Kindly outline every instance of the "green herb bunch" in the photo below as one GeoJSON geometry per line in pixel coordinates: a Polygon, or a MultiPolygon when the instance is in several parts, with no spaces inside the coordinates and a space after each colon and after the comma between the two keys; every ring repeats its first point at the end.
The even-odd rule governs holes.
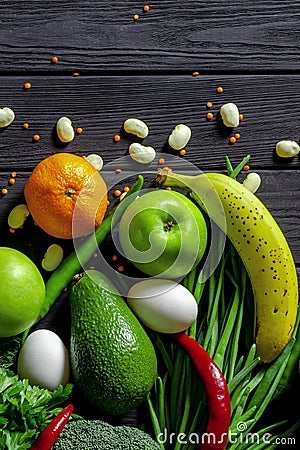
{"type": "Polygon", "coordinates": [[[29,385],[28,380],[21,380],[12,371],[0,368],[0,448],[3,450],[25,450],[29,448],[40,432],[62,409],[58,406],[66,401],[70,395],[73,387],[70,383],[64,387],[60,386],[56,390],[52,391],[29,385]]]}

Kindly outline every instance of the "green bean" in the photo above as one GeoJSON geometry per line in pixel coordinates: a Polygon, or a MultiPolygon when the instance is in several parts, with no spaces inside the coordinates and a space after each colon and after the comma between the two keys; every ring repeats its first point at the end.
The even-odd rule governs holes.
{"type": "Polygon", "coordinates": [[[234,422],[232,419],[230,426],[230,432],[233,432],[236,428],[237,430],[237,425],[241,422],[248,423],[248,425],[254,421],[253,417],[255,412],[257,408],[258,407],[254,406],[236,419],[234,422]]]}
{"type": "Polygon", "coordinates": [[[236,289],[234,295],[232,305],[230,306],[228,318],[227,318],[224,329],[222,332],[220,340],[214,356],[214,360],[221,370],[223,366],[224,356],[225,349],[227,348],[230,336],[235,325],[235,318],[238,313],[239,303],[239,289],[236,289]]]}
{"type": "MultiPolygon", "coordinates": [[[[276,429],[281,427],[281,426],[286,424],[288,421],[284,420],[268,426],[249,436],[252,440],[252,441],[256,440],[258,442],[250,442],[250,447],[248,441],[244,442],[238,449],[245,450],[261,450],[265,448],[269,450],[269,449],[276,448],[279,444],[272,444],[278,436],[272,436],[266,443],[266,439],[263,439],[263,437],[269,434],[276,429]]],[[[282,433],[279,437],[283,437],[282,433]]],[[[290,433],[294,431],[289,431],[289,435],[290,433]]],[[[291,426],[291,430],[294,428],[291,426]]]]}
{"type": "Polygon", "coordinates": [[[292,349],[285,369],[276,389],[274,395],[273,399],[277,398],[284,393],[289,390],[290,390],[294,382],[296,381],[298,373],[298,370],[297,370],[300,359],[300,310],[298,307],[297,319],[293,335],[295,336],[295,342],[292,349]]]}
{"type": "MultiPolygon", "coordinates": [[[[251,373],[252,369],[258,364],[260,360],[259,358],[255,358],[256,349],[256,345],[254,343],[250,348],[244,365],[242,369],[242,361],[240,367],[240,368],[237,372],[236,370],[234,377],[229,381],[228,382],[228,388],[231,393],[235,388],[247,375],[251,373]]],[[[236,366],[237,369],[239,363],[236,366]]]]}
{"type": "Polygon", "coordinates": [[[183,390],[181,387],[181,383],[183,386],[185,381],[184,374],[185,367],[184,360],[186,356],[183,350],[178,349],[175,354],[175,358],[173,366],[173,370],[171,378],[170,409],[172,424],[176,425],[176,420],[178,416],[178,409],[179,411],[178,404],[180,403],[183,390]]]}
{"type": "Polygon", "coordinates": [[[267,369],[261,382],[258,388],[253,396],[249,405],[249,407],[256,405],[261,406],[265,404],[266,398],[270,398],[270,391],[274,392],[280,379],[285,367],[287,363],[288,357],[295,340],[295,338],[291,338],[289,342],[283,351],[276,359],[267,369]]]}
{"type": "Polygon", "coordinates": [[[226,154],[225,158],[226,168],[229,176],[231,177],[232,172],[233,174],[233,169],[232,165],[228,156],[226,154]]]}
{"type": "Polygon", "coordinates": [[[217,317],[218,308],[218,304],[222,287],[224,280],[225,261],[222,257],[220,271],[217,282],[216,284],[215,278],[215,274],[212,275],[209,280],[209,303],[208,307],[207,316],[209,317],[208,328],[206,332],[205,339],[204,338],[203,348],[206,349],[211,338],[213,326],[213,324],[217,317]]]}
{"type": "Polygon", "coordinates": [[[238,165],[234,170],[233,169],[229,176],[235,179],[241,171],[245,165],[249,162],[250,158],[250,155],[247,155],[238,165]]]}
{"type": "Polygon", "coordinates": [[[96,249],[105,239],[111,230],[112,224],[116,225],[128,204],[128,198],[132,195],[129,201],[134,200],[137,194],[142,188],[144,180],[141,174],[139,175],[137,180],[132,186],[126,197],[126,201],[122,204],[122,202],[111,210],[111,211],[97,228],[94,234],[90,236],[78,246],[78,248],[69,255],[52,274],[46,283],[46,293],[45,300],[40,313],[40,317],[44,317],[63,290],[71,281],[74,276],[81,270],[82,265],[86,263],[91,257],[96,249]]]}
{"type": "Polygon", "coordinates": [[[164,385],[162,379],[158,376],[155,383],[156,397],[156,408],[158,420],[161,429],[165,429],[165,424],[164,397],[165,393],[164,392],[164,385]]]}
{"type": "Polygon", "coordinates": [[[232,393],[237,386],[246,378],[259,363],[260,359],[258,357],[255,359],[249,364],[245,367],[232,378],[228,383],[228,388],[231,395],[232,393]]]}
{"type": "MultiPolygon", "coordinates": [[[[186,378],[185,402],[182,402],[182,404],[178,403],[178,411],[183,411],[183,415],[179,424],[180,425],[176,427],[178,431],[177,434],[179,437],[180,433],[186,433],[187,429],[187,425],[190,413],[191,401],[191,379],[188,375],[186,378]]],[[[175,445],[174,450],[179,450],[180,448],[181,444],[178,440],[175,445]]],[[[191,368],[191,365],[189,360],[185,360],[185,366],[191,368]]],[[[187,374],[191,372],[192,371],[186,370],[187,374]]],[[[185,389],[181,389],[182,393],[185,389]]],[[[180,413],[179,412],[178,417],[180,417],[180,413]]]]}
{"type": "Polygon", "coordinates": [[[173,371],[173,363],[165,346],[163,343],[162,339],[160,338],[159,334],[153,331],[149,330],[149,333],[157,348],[160,352],[164,363],[166,366],[168,372],[170,375],[173,371]]]}
{"type": "MultiPolygon", "coordinates": [[[[150,393],[148,393],[147,396],[147,402],[150,415],[155,436],[159,436],[162,432],[155,410],[155,409],[152,402],[150,393]]],[[[165,450],[165,448],[163,444],[159,442],[159,447],[160,445],[161,450],[165,450]]]]}

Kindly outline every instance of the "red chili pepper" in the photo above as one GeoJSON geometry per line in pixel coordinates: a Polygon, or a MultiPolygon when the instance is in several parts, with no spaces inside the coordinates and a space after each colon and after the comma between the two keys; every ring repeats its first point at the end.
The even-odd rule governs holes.
{"type": "Polygon", "coordinates": [[[50,450],[54,444],[59,434],[65,425],[68,421],[75,407],[71,404],[69,404],[51,421],[41,433],[38,437],[34,444],[31,446],[30,450],[50,450]]]}
{"type": "Polygon", "coordinates": [[[204,386],[206,392],[208,407],[208,421],[206,430],[202,437],[203,441],[199,448],[202,450],[225,450],[230,422],[230,398],[226,382],[222,373],[206,351],[197,341],[188,335],[183,333],[171,334],[171,338],[185,350],[193,362],[200,378],[204,386]]]}

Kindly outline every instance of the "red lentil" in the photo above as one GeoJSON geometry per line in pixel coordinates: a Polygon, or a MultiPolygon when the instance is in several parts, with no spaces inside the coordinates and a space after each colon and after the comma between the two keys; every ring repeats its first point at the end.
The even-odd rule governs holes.
{"type": "Polygon", "coordinates": [[[9,180],[9,184],[11,185],[15,184],[15,179],[14,178],[10,178],[9,180]]]}
{"type": "Polygon", "coordinates": [[[143,10],[144,12],[148,12],[150,10],[150,6],[148,5],[144,5],[143,10]]]}
{"type": "Polygon", "coordinates": [[[211,101],[209,101],[206,103],[206,107],[208,108],[212,108],[213,104],[211,101]]]}
{"type": "Polygon", "coordinates": [[[222,86],[218,86],[216,89],[216,92],[219,93],[223,93],[224,90],[222,86]]]}
{"type": "Polygon", "coordinates": [[[135,21],[139,19],[139,15],[138,14],[134,14],[133,18],[135,21]]]}
{"type": "Polygon", "coordinates": [[[52,63],[55,64],[58,62],[58,57],[57,56],[53,56],[51,60],[52,63]]]}
{"type": "Polygon", "coordinates": [[[240,133],[236,133],[235,136],[236,139],[240,139],[241,136],[240,133]]]}
{"type": "Polygon", "coordinates": [[[119,273],[120,272],[124,272],[125,269],[124,266],[120,265],[118,268],[119,273]]]}
{"type": "Polygon", "coordinates": [[[117,134],[115,134],[113,139],[115,142],[119,142],[121,140],[121,136],[117,134]]]}
{"type": "Polygon", "coordinates": [[[120,197],[121,193],[122,194],[120,190],[116,189],[113,194],[115,197],[120,197]]]}
{"type": "Polygon", "coordinates": [[[207,121],[208,120],[212,120],[214,116],[213,113],[209,112],[206,114],[207,121]]]}
{"type": "Polygon", "coordinates": [[[199,76],[199,72],[197,71],[195,71],[191,74],[195,77],[199,76]]]}
{"type": "Polygon", "coordinates": [[[185,149],[181,149],[179,152],[180,155],[183,156],[186,154],[186,150],[185,149]]]}
{"type": "Polygon", "coordinates": [[[243,114],[239,114],[239,119],[241,122],[244,118],[244,115],[243,114]]]}
{"type": "Polygon", "coordinates": [[[5,188],[2,188],[1,191],[2,195],[6,195],[8,192],[9,191],[5,188]]]}
{"type": "Polygon", "coordinates": [[[23,123],[22,127],[24,128],[22,129],[28,129],[29,128],[29,124],[27,123],[23,123]]]}
{"type": "Polygon", "coordinates": [[[122,169],[120,168],[118,168],[114,171],[117,173],[121,173],[122,171],[122,169]]]}
{"type": "Polygon", "coordinates": [[[25,82],[27,83],[24,83],[23,87],[25,87],[23,88],[27,90],[31,88],[31,83],[30,82],[25,82]]]}
{"type": "Polygon", "coordinates": [[[159,164],[164,164],[165,163],[165,159],[164,158],[160,158],[159,160],[159,164]]]}
{"type": "Polygon", "coordinates": [[[37,134],[36,133],[33,137],[34,142],[35,141],[39,141],[40,140],[40,136],[37,134]]]}
{"type": "Polygon", "coordinates": [[[117,255],[113,255],[112,258],[113,261],[117,261],[118,260],[118,256],[117,255]]]}
{"type": "Polygon", "coordinates": [[[249,165],[245,165],[243,168],[244,171],[248,171],[250,168],[250,166],[249,165]]]}
{"type": "Polygon", "coordinates": [[[82,134],[83,130],[81,127],[77,127],[76,129],[76,133],[78,134],[82,134]]]}

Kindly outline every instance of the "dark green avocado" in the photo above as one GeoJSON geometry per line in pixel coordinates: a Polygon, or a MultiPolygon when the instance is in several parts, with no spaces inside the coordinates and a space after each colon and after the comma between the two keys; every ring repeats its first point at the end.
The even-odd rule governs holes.
{"type": "Polygon", "coordinates": [[[157,375],[157,361],[155,351],[151,341],[143,327],[127,305],[125,301],[105,275],[95,270],[87,270],[82,276],[70,289],[71,321],[71,335],[70,352],[71,364],[74,382],[88,402],[105,414],[114,415],[121,415],[135,408],[143,401],[153,385],[157,375]]]}

